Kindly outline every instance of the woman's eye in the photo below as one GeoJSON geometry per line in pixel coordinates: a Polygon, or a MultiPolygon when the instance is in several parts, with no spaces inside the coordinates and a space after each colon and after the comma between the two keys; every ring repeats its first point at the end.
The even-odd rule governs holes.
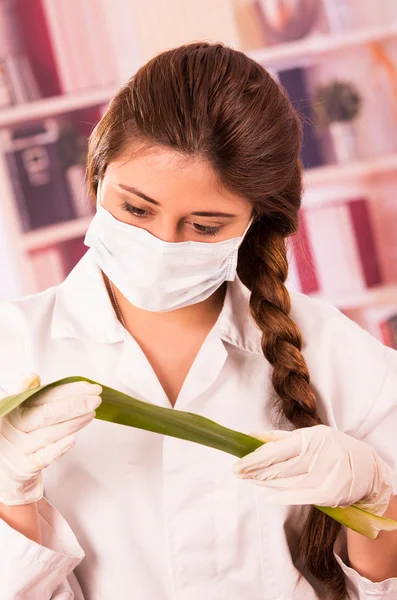
{"type": "Polygon", "coordinates": [[[137,217],[144,217],[148,216],[149,212],[149,211],[136,207],[129,203],[125,202],[123,205],[123,210],[124,210],[137,217]]]}
{"type": "Polygon", "coordinates": [[[220,226],[206,226],[195,223],[191,223],[192,226],[196,232],[202,235],[209,235],[214,236],[218,234],[221,228],[220,226]]]}

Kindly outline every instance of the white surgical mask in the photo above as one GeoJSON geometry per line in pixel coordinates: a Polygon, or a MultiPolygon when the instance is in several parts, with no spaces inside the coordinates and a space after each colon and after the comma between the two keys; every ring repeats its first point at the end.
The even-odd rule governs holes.
{"type": "Polygon", "coordinates": [[[162,241],[143,229],[118,221],[98,201],[96,214],[86,234],[85,243],[90,248],[96,262],[101,269],[132,305],[148,311],[157,312],[167,312],[206,300],[226,281],[235,280],[237,266],[238,250],[251,223],[251,221],[242,236],[214,243],[207,243],[190,241],[174,243],[162,241]]]}

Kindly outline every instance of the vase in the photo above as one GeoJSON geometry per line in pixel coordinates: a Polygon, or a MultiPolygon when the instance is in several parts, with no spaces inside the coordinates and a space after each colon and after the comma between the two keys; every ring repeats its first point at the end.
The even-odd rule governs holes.
{"type": "Polygon", "coordinates": [[[336,34],[350,29],[352,25],[350,1],[346,0],[323,0],[324,9],[328,23],[330,32],[336,34]]]}
{"type": "Polygon", "coordinates": [[[334,152],[338,163],[345,163],[353,161],[357,158],[357,139],[355,129],[353,123],[349,121],[350,122],[334,122],[329,125],[329,130],[333,145],[334,152]]]}
{"type": "Polygon", "coordinates": [[[318,0],[258,0],[258,6],[260,7],[262,16],[262,27],[265,33],[269,45],[299,39],[307,35],[313,27],[320,12],[321,4],[318,0]]]}

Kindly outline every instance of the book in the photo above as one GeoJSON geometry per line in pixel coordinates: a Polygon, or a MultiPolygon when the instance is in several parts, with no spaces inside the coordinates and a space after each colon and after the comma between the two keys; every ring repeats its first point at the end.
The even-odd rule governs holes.
{"type": "Polygon", "coordinates": [[[261,6],[257,0],[233,0],[233,4],[237,31],[241,45],[241,48],[245,51],[261,48],[267,45],[268,41],[265,34],[262,19],[261,6]]]}
{"type": "MultiPolygon", "coordinates": [[[[105,35],[108,42],[108,54],[112,56],[114,79],[117,85],[125,83],[138,69],[144,62],[139,46],[139,40],[137,32],[137,21],[135,14],[134,2],[131,0],[118,0],[117,5],[117,10],[114,9],[114,4],[108,0],[94,0],[95,4],[95,12],[101,12],[103,16],[105,35]]],[[[147,34],[152,29],[147,27],[147,34]]],[[[145,12],[141,10],[142,19],[145,12]]]]}
{"type": "MultiPolygon", "coordinates": [[[[44,12],[45,19],[54,54],[62,93],[66,94],[94,88],[115,82],[115,63],[109,43],[102,5],[92,0],[76,0],[41,0],[44,12]]],[[[111,8],[114,12],[114,4],[111,8]]]]}
{"type": "Polygon", "coordinates": [[[14,0],[0,0],[0,69],[2,93],[2,105],[6,104],[5,99],[10,104],[19,104],[35,100],[42,97],[34,75],[26,52],[17,12],[17,7],[14,0]],[[4,93],[4,88],[7,88],[7,94],[4,93]]]}
{"type": "Polygon", "coordinates": [[[61,255],[62,260],[63,270],[65,276],[69,274],[85,254],[88,250],[84,243],[84,237],[79,237],[64,242],[59,245],[59,251],[61,255]]]}
{"type": "Polygon", "coordinates": [[[11,105],[12,103],[11,91],[10,91],[7,79],[6,70],[4,64],[0,62],[0,108],[2,108],[11,105]]]}
{"type": "Polygon", "coordinates": [[[308,231],[305,216],[305,212],[301,211],[300,216],[298,233],[289,238],[290,255],[290,263],[289,283],[294,290],[307,294],[313,293],[320,290],[320,286],[313,257],[313,249],[308,236],[308,231]]]}
{"type": "Polygon", "coordinates": [[[316,274],[323,295],[345,294],[358,292],[383,282],[370,217],[368,202],[365,198],[358,198],[322,205],[304,210],[305,219],[308,235],[308,244],[311,248],[316,274]]]}
{"type": "MultiPolygon", "coordinates": [[[[68,0],[68,7],[75,3],[75,12],[80,11],[80,17],[82,24],[81,35],[81,39],[86,56],[85,73],[85,77],[91,74],[91,86],[95,87],[111,85],[121,85],[125,81],[118,78],[115,48],[116,50],[116,45],[111,45],[108,17],[109,11],[105,11],[103,2],[96,0],[86,0],[82,2],[79,0],[68,0]]],[[[123,5],[120,0],[118,0],[116,8],[113,2],[107,2],[113,12],[117,14],[122,9],[123,5]]],[[[130,34],[129,41],[129,46],[126,52],[131,69],[131,62],[133,43],[130,34]]],[[[129,78],[134,72],[130,71],[129,78]]],[[[123,18],[120,14],[119,21],[123,18]]]]}
{"type": "Polygon", "coordinates": [[[3,133],[3,147],[5,147],[5,159],[8,167],[21,220],[22,230],[27,231],[75,218],[74,212],[68,185],[58,149],[59,133],[59,128],[55,120],[50,119],[42,123],[30,125],[14,132],[7,130],[3,133]]]}
{"type": "Polygon", "coordinates": [[[392,348],[397,349],[397,314],[391,317],[385,321],[382,321],[380,325],[383,341],[384,344],[392,348]]]}
{"type": "Polygon", "coordinates": [[[349,0],[322,0],[323,6],[328,22],[330,33],[339,33],[347,30],[352,27],[352,8],[349,0]]]}
{"type": "Polygon", "coordinates": [[[85,168],[81,165],[71,165],[66,172],[66,177],[69,188],[71,200],[73,205],[74,212],[77,218],[83,218],[95,214],[95,208],[89,197],[87,190],[87,183],[85,177],[85,168]]]}
{"type": "Polygon", "coordinates": [[[312,168],[324,164],[324,160],[320,142],[316,134],[315,125],[315,116],[312,108],[310,96],[305,77],[305,70],[301,68],[294,68],[286,70],[277,71],[277,79],[286,91],[295,109],[301,118],[303,133],[303,141],[301,153],[301,159],[305,168],[312,168]]]}
{"type": "MultiPolygon", "coordinates": [[[[181,0],[147,0],[144,4],[144,10],[142,0],[125,0],[122,5],[126,7],[128,3],[132,8],[127,13],[131,15],[131,22],[134,31],[132,39],[137,39],[137,47],[140,53],[141,64],[152,58],[157,54],[171,48],[194,41],[201,40],[212,42],[217,42],[221,41],[226,45],[236,48],[240,47],[232,2],[228,0],[200,0],[200,2],[181,0]]],[[[109,7],[113,9],[113,4],[108,1],[109,7]]]]}
{"type": "Polygon", "coordinates": [[[363,321],[362,326],[370,332],[374,336],[378,338],[385,345],[397,349],[397,298],[395,305],[372,307],[366,309],[362,317],[363,321]]]}
{"type": "Polygon", "coordinates": [[[51,246],[46,248],[41,248],[30,253],[30,260],[36,283],[37,291],[42,291],[48,288],[61,283],[65,277],[65,271],[61,253],[58,246],[51,246]]]}
{"type": "Polygon", "coordinates": [[[24,42],[25,50],[31,64],[33,72],[43,96],[48,97],[61,94],[61,85],[58,76],[56,63],[43,8],[41,0],[15,0],[15,6],[21,32],[24,42]]]}

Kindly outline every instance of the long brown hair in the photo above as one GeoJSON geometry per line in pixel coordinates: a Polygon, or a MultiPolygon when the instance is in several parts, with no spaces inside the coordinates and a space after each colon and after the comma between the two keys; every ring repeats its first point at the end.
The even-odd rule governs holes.
{"type": "MultiPolygon", "coordinates": [[[[262,333],[262,351],[273,367],[272,381],[283,414],[297,428],[314,426],[320,422],[308,369],[302,354],[302,338],[298,327],[290,317],[290,296],[285,286],[288,270],[285,239],[297,231],[302,191],[302,173],[300,160],[301,128],[299,120],[284,92],[264,69],[245,55],[219,44],[196,43],[165,52],[142,67],[118,92],[89,140],[88,177],[91,192],[95,197],[98,180],[102,178],[109,163],[125,151],[129,144],[134,141],[152,146],[161,146],[187,155],[204,157],[209,161],[224,186],[249,200],[253,206],[255,220],[239,252],[238,274],[251,292],[250,310],[262,333]]],[[[335,600],[340,600],[346,596],[343,573],[333,555],[333,547],[341,526],[313,507],[303,528],[300,547],[301,569],[309,572],[324,583],[335,600]]]]}

